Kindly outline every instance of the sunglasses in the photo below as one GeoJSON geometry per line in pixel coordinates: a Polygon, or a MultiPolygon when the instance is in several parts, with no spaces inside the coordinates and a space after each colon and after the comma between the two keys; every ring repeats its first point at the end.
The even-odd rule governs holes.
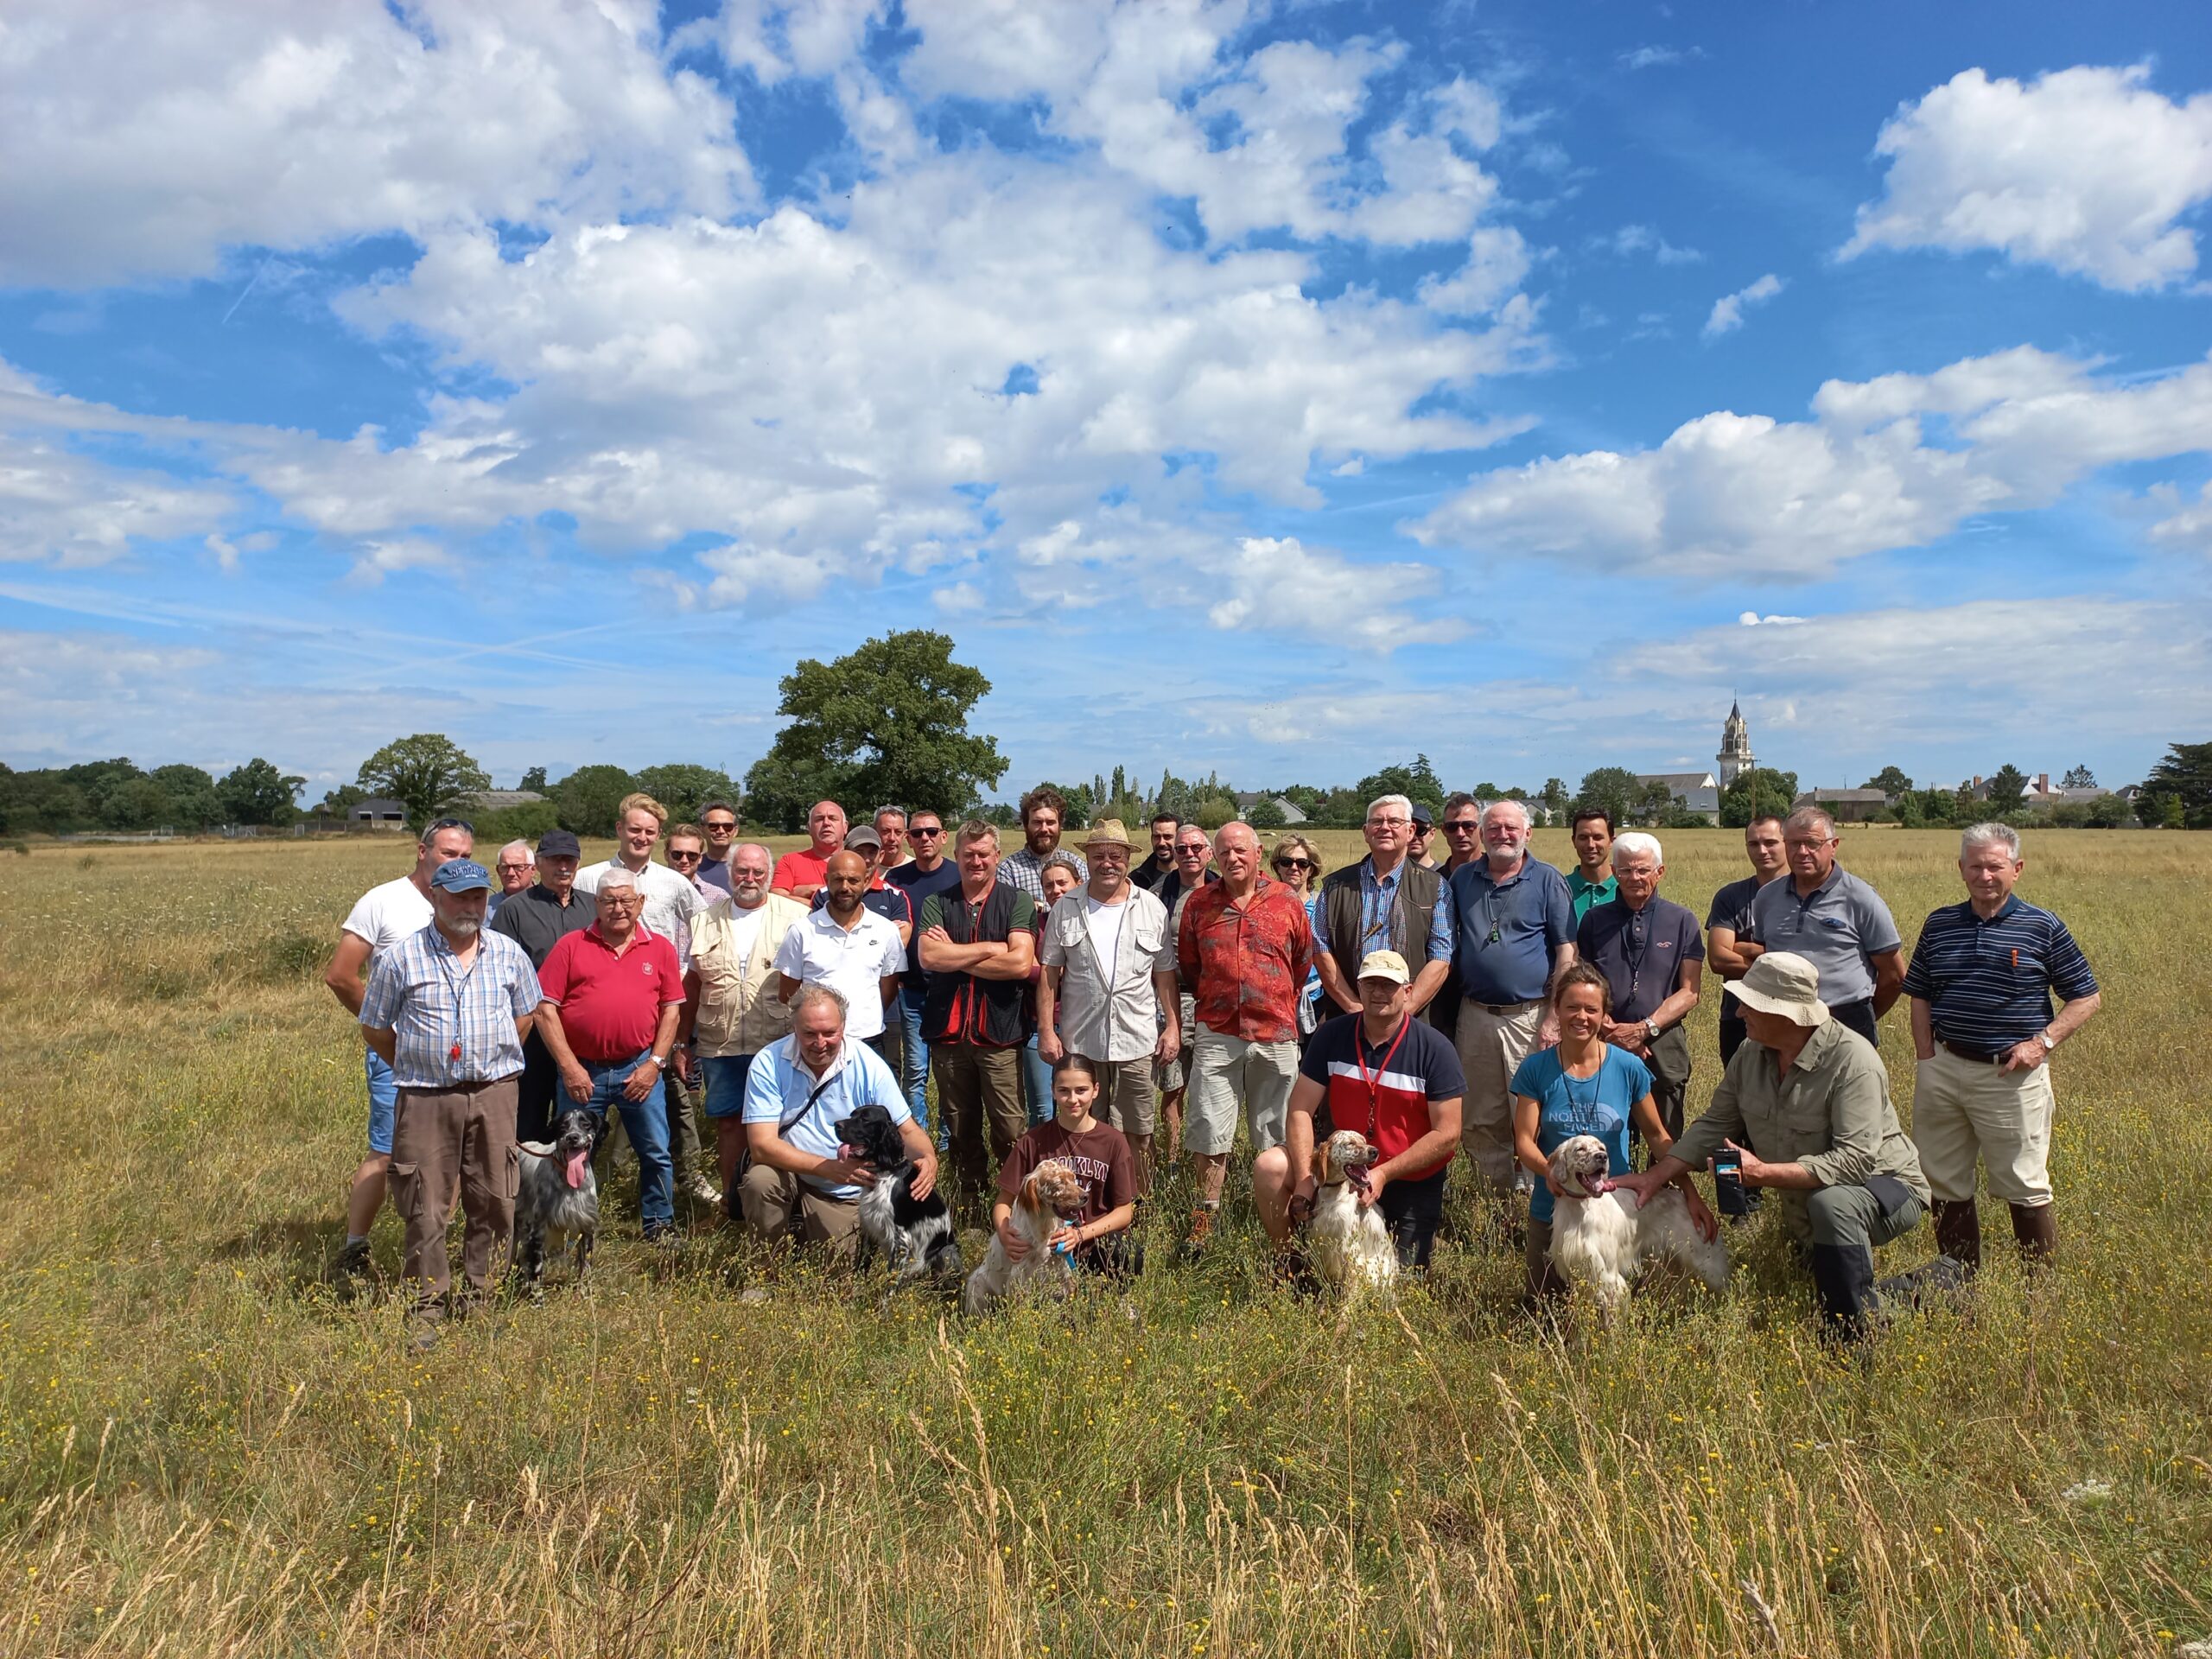
{"type": "Polygon", "coordinates": [[[1476,834],[1479,828],[1479,822],[1476,820],[1446,822],[1442,827],[1448,834],[1476,834]]]}
{"type": "Polygon", "coordinates": [[[940,826],[912,826],[907,832],[909,836],[914,838],[932,838],[944,836],[945,830],[940,826]]]}
{"type": "Polygon", "coordinates": [[[1309,869],[1314,868],[1313,861],[1301,858],[1291,857],[1276,861],[1274,866],[1276,870],[1296,869],[1309,869]]]}
{"type": "Polygon", "coordinates": [[[709,831],[723,831],[734,832],[739,826],[735,820],[720,822],[709,820],[706,822],[703,827],[709,831]]]}
{"type": "Polygon", "coordinates": [[[671,862],[697,862],[702,860],[703,855],[697,851],[678,851],[670,850],[665,855],[671,862]]]}
{"type": "Polygon", "coordinates": [[[425,839],[444,830],[458,828],[474,836],[475,828],[468,820],[454,817],[444,817],[431,823],[423,832],[425,839]]]}

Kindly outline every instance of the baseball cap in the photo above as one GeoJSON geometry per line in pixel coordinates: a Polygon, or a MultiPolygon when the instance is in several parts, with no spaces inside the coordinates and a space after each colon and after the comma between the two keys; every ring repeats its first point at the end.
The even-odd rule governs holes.
{"type": "Polygon", "coordinates": [[[1380,978],[1402,985],[1409,983],[1410,975],[1405,958],[1399,952],[1386,950],[1370,952],[1361,960],[1358,979],[1380,978]]]}
{"type": "Polygon", "coordinates": [[[489,889],[493,884],[490,874],[485,867],[471,859],[454,859],[441,864],[431,878],[430,885],[435,888],[454,893],[479,889],[489,889]]]}
{"type": "Polygon", "coordinates": [[[573,832],[556,829],[544,833],[538,844],[537,852],[540,857],[553,856],[581,857],[581,846],[579,839],[573,832]]]}
{"type": "Polygon", "coordinates": [[[1431,810],[1426,804],[1415,803],[1411,809],[1411,819],[1414,824],[1424,829],[1433,829],[1434,821],[1431,810]]]}
{"type": "Polygon", "coordinates": [[[868,849],[880,850],[882,845],[881,836],[871,824],[863,823],[850,827],[844,838],[843,845],[846,850],[868,849]]]}

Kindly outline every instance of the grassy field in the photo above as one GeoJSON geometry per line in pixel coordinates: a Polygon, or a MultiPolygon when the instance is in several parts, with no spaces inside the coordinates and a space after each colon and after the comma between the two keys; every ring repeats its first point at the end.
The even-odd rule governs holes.
{"type": "MultiPolygon", "coordinates": [[[[389,1300],[340,1298],[321,1279],[365,1124],[359,1039],[318,980],[340,918],[359,891],[404,867],[391,843],[209,845],[0,855],[0,1014],[9,1128],[0,1153],[0,1655],[2164,1655],[2212,1637],[2212,1176],[2209,837],[2075,831],[2033,836],[2025,893],[2069,918],[2105,983],[2105,1013],[2059,1059],[2062,1266],[2031,1292],[1997,1243],[1972,1306],[1899,1325],[1855,1361],[1823,1352],[1778,1237],[1755,1225],[1726,1299],[1647,1298],[1613,1331],[1546,1338],[1517,1313],[1518,1256],[1467,1223],[1399,1308],[1351,1325],[1268,1286],[1248,1205],[1233,1200],[1228,1246],[1196,1272],[1156,1268],[1134,1290],[973,1325],[918,1300],[880,1315],[874,1289],[767,1264],[703,1224],[677,1262],[648,1261],[632,1220],[601,1247],[595,1291],[494,1312],[417,1357],[389,1300]]],[[[1859,831],[1843,856],[1886,894],[1910,939],[1928,908],[1959,896],[1948,835],[1859,831]]],[[[1741,864],[1732,833],[1672,834],[1667,893],[1697,909],[1741,864]]],[[[1694,1111],[1716,1077],[1712,999],[1694,1020],[1694,1111]]],[[[1901,1011],[1885,1052],[1905,1108],[1912,1064],[1901,1011]]],[[[1885,1253],[1887,1271],[1930,1254],[1927,1230],[1885,1253]]],[[[379,1266],[396,1268],[399,1232],[387,1212],[375,1236],[379,1266]]],[[[1157,1261],[1179,1214],[1171,1192],[1151,1228],[1157,1261]]]]}

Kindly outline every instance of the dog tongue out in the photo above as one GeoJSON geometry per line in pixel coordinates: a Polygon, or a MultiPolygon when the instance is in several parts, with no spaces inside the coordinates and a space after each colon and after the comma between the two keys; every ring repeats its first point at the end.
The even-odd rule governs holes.
{"type": "Polygon", "coordinates": [[[575,1151],[567,1160],[564,1171],[566,1183],[573,1189],[581,1187],[589,1155],[589,1148],[575,1151]]]}

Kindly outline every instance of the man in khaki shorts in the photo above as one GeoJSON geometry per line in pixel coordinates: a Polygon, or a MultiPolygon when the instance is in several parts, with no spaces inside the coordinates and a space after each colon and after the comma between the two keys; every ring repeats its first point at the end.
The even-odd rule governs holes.
{"type": "Polygon", "coordinates": [[[1053,907],[1046,918],[1039,951],[1043,969],[1038,999],[1039,1056],[1052,1065],[1071,1052],[1094,1062],[1104,1118],[1130,1143],[1135,1192],[1141,1200],[1150,1192],[1152,1142],[1157,1128],[1153,1066],[1176,1058],[1182,1042],[1176,982],[1176,946],[1165,908],[1154,895],[1134,886],[1129,878],[1132,843],[1121,821],[1105,818],[1090,830],[1082,843],[1090,872],[1087,886],[1053,907]]]}
{"type": "Polygon", "coordinates": [[[2049,1261],[2057,1242],[2047,1164],[2055,1101],[2048,1061],[2051,1052],[2082,1027],[2100,1007],[2100,992],[2087,960],[2058,917],[2018,899],[2012,892],[2024,868],[2017,832],[2003,823],[1987,823],[1964,830],[1959,867],[1970,898],[1929,915],[1904,981],[1918,1062],[1911,1133],[1933,1192],[1938,1248],[1971,1272],[1980,1265],[1980,1239],[1975,1192],[1977,1162],[1986,1166],[1991,1194],[2009,1206],[2018,1249],[2031,1268],[2049,1261]]]}

